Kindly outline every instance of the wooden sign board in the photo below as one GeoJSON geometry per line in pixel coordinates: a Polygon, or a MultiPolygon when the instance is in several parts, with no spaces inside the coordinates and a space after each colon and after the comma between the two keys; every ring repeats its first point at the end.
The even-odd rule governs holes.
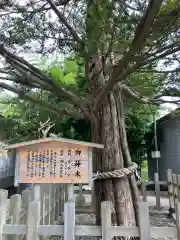
{"type": "Polygon", "coordinates": [[[5,148],[9,150],[16,149],[15,183],[13,184],[17,187],[19,183],[32,183],[36,184],[43,183],[51,183],[84,184],[90,184],[92,180],[92,148],[104,148],[104,146],[100,144],[91,143],[67,139],[54,137],[52,138],[48,138],[35,140],[27,142],[10,145],[5,148]]]}
{"type": "Polygon", "coordinates": [[[87,146],[75,145],[67,143],[49,142],[51,143],[40,144],[24,147],[18,150],[19,152],[19,177],[18,182],[21,183],[87,183],[90,181],[89,176],[89,171],[88,152],[89,150],[87,146]]]}

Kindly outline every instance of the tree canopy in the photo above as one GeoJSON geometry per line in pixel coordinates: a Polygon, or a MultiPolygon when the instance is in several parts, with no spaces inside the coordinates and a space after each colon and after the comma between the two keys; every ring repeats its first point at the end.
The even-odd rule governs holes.
{"type": "MultiPolygon", "coordinates": [[[[6,132],[2,135],[4,140],[10,143],[15,143],[35,139],[41,137],[39,131],[40,127],[40,123],[45,123],[49,118],[55,125],[49,130],[59,136],[84,141],[91,141],[91,129],[90,122],[85,119],[76,119],[70,116],[59,117],[54,111],[50,112],[47,118],[47,110],[31,102],[18,99],[16,97],[10,98],[3,94],[0,98],[2,106],[5,123],[11,121],[10,128],[4,128],[2,124],[1,131],[6,132]]],[[[128,142],[132,159],[139,164],[144,160],[146,148],[145,143],[145,135],[148,131],[148,124],[152,121],[152,116],[155,112],[156,108],[142,106],[136,103],[125,104],[126,125],[128,142]]],[[[85,95],[88,91],[88,85],[87,87],[83,66],[83,61],[73,57],[60,61],[55,61],[48,65],[44,62],[44,66],[47,66],[45,70],[47,72],[57,81],[63,83],[69,88],[78,88],[75,90],[85,95]]],[[[39,99],[53,103],[54,107],[63,107],[67,104],[64,100],[60,102],[54,101],[53,94],[41,90],[34,92],[29,92],[29,95],[33,96],[39,99]]],[[[158,86],[157,75],[153,78],[146,73],[139,76],[139,81],[141,81],[145,91],[147,85],[149,86],[146,91],[150,94],[157,90],[158,86]]],[[[137,81],[132,78],[132,83],[137,81]]]]}
{"type": "MultiPolygon", "coordinates": [[[[77,1],[63,0],[59,1],[45,0],[30,0],[9,4],[8,0],[0,9],[1,40],[4,44],[1,45],[0,52],[8,64],[1,69],[3,82],[0,86],[19,94],[21,98],[25,98],[35,102],[39,102],[39,100],[28,97],[29,88],[40,88],[44,90],[53,92],[56,98],[61,100],[64,96],[69,103],[69,109],[53,109],[61,114],[74,114],[81,118],[81,114],[88,118],[89,108],[96,110],[104,100],[106,93],[112,89],[115,83],[120,82],[125,97],[142,103],[160,102],[156,100],[158,92],[158,97],[171,94],[167,89],[172,84],[179,85],[179,63],[178,56],[180,48],[179,41],[179,20],[180,10],[179,1],[173,0],[164,1],[160,0],[156,1],[138,0],[130,1],[105,1],[96,3],[92,1],[77,1]],[[105,87],[97,92],[92,96],[87,92],[87,96],[83,96],[72,89],[68,89],[55,79],[54,75],[50,76],[43,71],[33,66],[11,52],[16,50],[16,54],[32,52],[47,55],[52,53],[57,55],[67,53],[74,52],[84,59],[89,59],[98,52],[104,60],[103,71],[105,71],[109,64],[114,65],[110,80],[107,82],[105,87]],[[160,74],[159,83],[160,89],[147,99],[148,83],[144,91],[142,82],[144,72],[148,73],[150,78],[152,74],[160,74]],[[10,86],[6,84],[7,79],[15,83],[10,86]],[[136,88],[133,85],[134,81],[129,81],[130,78],[137,81],[136,88]],[[75,113],[72,108],[75,110],[74,106],[79,109],[75,113]],[[166,80],[162,89],[162,81],[166,80]],[[169,71],[163,69],[172,67],[169,71]]],[[[52,106],[42,102],[52,111],[52,106]]],[[[86,77],[87,78],[88,65],[85,69],[86,77]]],[[[71,78],[74,75],[66,76],[71,78]]],[[[85,83],[88,85],[88,78],[85,83]]]]}

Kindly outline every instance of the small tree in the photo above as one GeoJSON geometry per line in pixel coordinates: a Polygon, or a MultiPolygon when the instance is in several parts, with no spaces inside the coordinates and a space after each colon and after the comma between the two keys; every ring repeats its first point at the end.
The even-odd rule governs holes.
{"type": "MultiPolygon", "coordinates": [[[[68,1],[38,0],[16,5],[8,10],[1,27],[8,28],[6,34],[2,34],[2,39],[11,46],[20,51],[19,45],[32,49],[27,43],[31,45],[35,42],[37,46],[36,50],[45,53],[62,50],[63,52],[76,51],[84,60],[84,66],[88,89],[86,96],[72,87],[70,88],[55,79],[56,72],[51,76],[14,54],[2,45],[0,47],[0,55],[11,65],[11,70],[2,71],[8,74],[3,79],[9,79],[18,85],[14,86],[1,82],[0,86],[16,93],[22,98],[38,103],[52,111],[57,112],[60,116],[65,114],[80,118],[87,118],[91,122],[92,136],[92,142],[101,143],[105,146],[103,151],[98,150],[93,152],[94,160],[93,165],[94,171],[105,172],[130,166],[132,162],[127,142],[125,127],[123,102],[127,100],[136,101],[142,104],[158,104],[164,102],[158,98],[167,93],[162,87],[165,77],[169,84],[179,70],[179,65],[172,71],[156,71],[159,61],[166,66],[177,60],[180,49],[179,40],[179,18],[180,12],[179,1],[148,0],[120,1],[68,1]],[[149,97],[146,91],[142,92],[142,76],[144,72],[161,74],[163,78],[159,78],[159,83],[162,89],[156,96],[149,97]],[[52,104],[33,97],[28,93],[31,88],[39,88],[52,93],[59,102],[66,100],[69,104],[67,108],[56,107],[52,104]],[[15,17],[11,16],[12,10],[16,13],[15,17]],[[136,87],[133,83],[132,79],[136,79],[136,87]],[[143,98],[140,93],[145,93],[143,98]],[[168,76],[172,73],[172,79],[168,76]]],[[[134,175],[129,178],[99,180],[95,181],[97,223],[100,223],[100,201],[110,200],[114,203],[112,219],[114,224],[136,225],[136,206],[138,195],[134,175]]]]}

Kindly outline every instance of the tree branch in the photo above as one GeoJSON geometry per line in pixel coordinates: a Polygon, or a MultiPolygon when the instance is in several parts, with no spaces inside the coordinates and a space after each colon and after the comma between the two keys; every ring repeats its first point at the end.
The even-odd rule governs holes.
{"type": "MultiPolygon", "coordinates": [[[[139,60],[143,58],[139,58],[139,59],[136,64],[135,63],[133,67],[130,67],[128,66],[129,64],[127,60],[129,57],[130,52],[125,56],[124,61],[122,59],[120,62],[114,69],[113,73],[111,78],[103,88],[99,91],[94,100],[93,111],[96,111],[101,103],[102,102],[103,102],[105,97],[109,91],[111,91],[116,83],[121,81],[128,77],[134,70],[140,68],[138,67],[144,66],[148,64],[164,58],[167,56],[171,55],[180,51],[180,45],[172,49],[169,49],[161,54],[153,56],[152,58],[148,57],[147,57],[142,61],[139,60]]],[[[131,54],[132,58],[134,57],[131,54]]]]}
{"type": "Polygon", "coordinates": [[[70,26],[67,20],[62,13],[61,13],[53,2],[54,1],[48,0],[46,0],[49,4],[58,17],[60,21],[64,24],[71,34],[75,41],[77,41],[81,46],[82,47],[84,48],[84,44],[83,40],[79,37],[75,30],[70,26]]]}
{"type": "MultiPolygon", "coordinates": [[[[172,51],[172,49],[169,49],[166,45],[167,51],[161,54],[160,53],[157,57],[154,52],[151,59],[148,57],[144,59],[145,56],[140,56],[136,53],[141,52],[144,47],[144,44],[146,40],[153,28],[152,28],[154,20],[160,8],[162,1],[151,0],[148,7],[144,17],[138,26],[136,30],[136,33],[131,47],[129,51],[124,53],[124,57],[120,60],[112,73],[112,76],[103,88],[99,90],[94,100],[93,101],[93,110],[96,111],[102,102],[103,102],[109,91],[111,91],[116,83],[123,80],[131,73],[136,69],[149,63],[156,61],[179,51],[179,46],[175,46],[172,51]]],[[[179,7],[176,15],[172,16],[168,16],[168,19],[172,22],[177,20],[177,15],[179,16],[179,7]]],[[[158,24],[163,24],[164,23],[160,20],[156,22],[156,27],[157,25],[158,24]]]]}
{"type": "Polygon", "coordinates": [[[149,36],[150,30],[153,24],[155,18],[157,14],[158,13],[162,3],[162,0],[150,0],[145,14],[139,24],[135,32],[135,34],[134,38],[132,42],[132,50],[138,52],[136,51],[140,51],[144,45],[147,38],[149,36]]]}
{"type": "Polygon", "coordinates": [[[163,0],[150,0],[150,1],[144,16],[136,29],[134,38],[132,42],[132,45],[129,51],[125,53],[123,59],[119,60],[119,61],[112,74],[111,78],[103,88],[98,92],[96,98],[95,96],[93,110],[96,111],[100,104],[104,99],[108,92],[111,91],[114,86],[117,82],[122,80],[130,74],[135,68],[129,68],[129,64],[134,61],[135,55],[144,48],[144,45],[146,40],[149,35],[151,27],[156,16],[160,8],[162,1],[163,0]]]}
{"type": "Polygon", "coordinates": [[[180,43],[178,47],[177,45],[176,47],[172,49],[168,49],[168,50],[158,55],[152,55],[145,58],[141,63],[142,66],[147,64],[150,63],[157,61],[157,60],[165,58],[167,56],[169,56],[180,51],[180,43]]]}
{"type": "Polygon", "coordinates": [[[120,84],[121,86],[122,91],[124,96],[129,100],[133,100],[137,102],[142,104],[146,104],[150,103],[149,99],[144,97],[142,97],[132,91],[129,87],[124,84],[120,84]]]}
{"type": "Polygon", "coordinates": [[[152,27],[152,33],[156,32],[160,30],[160,31],[164,31],[164,28],[162,27],[167,26],[165,27],[169,26],[170,23],[173,28],[175,22],[178,20],[179,20],[180,12],[180,7],[176,7],[178,8],[174,9],[167,14],[166,16],[162,17],[159,19],[157,19],[152,27]]]}
{"type": "Polygon", "coordinates": [[[46,102],[39,100],[31,96],[26,94],[23,90],[19,89],[16,88],[2,82],[0,82],[0,87],[1,87],[5,89],[15,93],[22,99],[27,100],[33,103],[37,104],[41,106],[45,109],[55,114],[57,114],[61,116],[67,115],[72,117],[79,118],[81,118],[80,119],[85,117],[84,115],[77,112],[72,111],[65,108],[66,109],[63,109],[59,108],[52,104],[50,104],[46,102]]]}
{"type": "MultiPolygon", "coordinates": [[[[180,99],[176,100],[166,100],[159,98],[164,96],[162,94],[157,96],[159,97],[157,99],[156,97],[152,98],[144,97],[140,96],[132,91],[131,89],[124,84],[121,84],[121,88],[124,96],[129,100],[132,100],[139,103],[144,104],[154,104],[159,105],[163,103],[173,103],[175,104],[180,103],[180,99]]],[[[168,96],[167,94],[166,96],[168,96]]],[[[170,96],[172,96],[171,94],[170,96]]],[[[179,96],[180,98],[180,95],[179,96]]]]}
{"type": "Polygon", "coordinates": [[[165,74],[176,73],[180,72],[180,67],[175,68],[177,69],[167,70],[168,71],[160,70],[150,70],[142,69],[138,70],[138,72],[147,73],[158,73],[162,74],[160,73],[165,74]]]}
{"type": "MultiPolygon", "coordinates": [[[[127,62],[126,58],[123,62],[123,59],[119,65],[114,67],[114,70],[112,74],[111,78],[102,89],[100,89],[93,101],[93,111],[95,112],[99,107],[102,102],[103,102],[109,91],[111,91],[116,83],[121,81],[127,78],[130,74],[134,72],[134,70],[138,68],[139,64],[137,64],[130,68],[128,68],[127,64],[124,64],[125,61],[125,63],[127,62]]],[[[125,56],[128,58],[128,55],[125,56]]]]}
{"type": "Polygon", "coordinates": [[[35,67],[25,60],[24,59],[13,54],[6,49],[4,47],[2,43],[0,46],[0,53],[6,60],[8,62],[12,65],[14,64],[17,65],[28,73],[29,72],[30,73],[37,78],[36,81],[36,83],[40,84],[44,89],[49,90],[55,93],[58,97],[62,97],[63,96],[73,104],[79,108],[80,108],[83,113],[89,118],[90,117],[88,113],[86,103],[84,103],[84,99],[80,98],[72,93],[72,92],[66,90],[62,87],[55,81],[50,77],[39,69],[35,67]],[[48,88],[47,86],[48,84],[48,88]]]}

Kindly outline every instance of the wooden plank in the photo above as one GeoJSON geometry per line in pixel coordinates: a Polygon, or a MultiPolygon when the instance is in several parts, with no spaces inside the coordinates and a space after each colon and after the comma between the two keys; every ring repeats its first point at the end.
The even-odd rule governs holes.
{"type": "Polygon", "coordinates": [[[92,168],[93,164],[93,160],[92,151],[92,147],[89,147],[88,150],[88,163],[89,177],[89,184],[92,188],[93,184],[93,178],[92,180],[93,176],[92,177],[93,174],[93,166],[92,168]]]}
{"type": "Polygon", "coordinates": [[[167,169],[167,178],[168,190],[169,200],[169,204],[170,208],[174,208],[174,204],[173,191],[174,193],[173,187],[172,174],[172,170],[171,169],[167,169]]]}
{"type": "Polygon", "coordinates": [[[33,187],[33,191],[34,199],[32,200],[37,201],[41,201],[41,189],[40,184],[35,184],[33,187]]]}
{"type": "MultiPolygon", "coordinates": [[[[147,196],[156,196],[156,195],[155,191],[147,191],[146,190],[147,196]]],[[[166,191],[160,191],[160,196],[168,196],[168,192],[166,191]]]]}
{"type": "Polygon", "coordinates": [[[178,240],[180,240],[180,203],[177,201],[175,201],[175,209],[176,223],[177,230],[178,236],[178,240]]]}
{"type": "Polygon", "coordinates": [[[63,211],[64,213],[64,209],[65,197],[65,185],[61,185],[60,192],[60,203],[59,216],[63,215],[62,214],[63,211]]]}
{"type": "Polygon", "coordinates": [[[67,188],[67,200],[70,201],[74,201],[74,185],[72,184],[66,184],[67,188]]]}
{"type": "Polygon", "coordinates": [[[149,212],[148,203],[144,202],[139,202],[138,204],[139,220],[139,224],[140,230],[139,228],[140,235],[140,239],[143,240],[151,240],[150,227],[149,212]]]}
{"type": "Polygon", "coordinates": [[[51,213],[52,217],[52,223],[53,225],[56,219],[56,188],[53,188],[52,191],[52,215],[51,213]]]}
{"type": "MultiPolygon", "coordinates": [[[[75,226],[75,236],[97,236],[101,237],[102,236],[101,231],[101,227],[99,226],[88,226],[79,225],[75,226]]],[[[64,226],[62,225],[50,225],[46,226],[39,226],[38,229],[39,235],[50,236],[50,235],[59,236],[64,236],[64,226]]]]}
{"type": "Polygon", "coordinates": [[[75,226],[75,236],[102,236],[101,229],[101,227],[97,226],[91,226],[91,228],[90,228],[87,226],[75,226]]]}
{"type": "MultiPolygon", "coordinates": [[[[177,238],[177,231],[176,227],[151,227],[150,229],[151,233],[151,237],[154,238],[162,238],[166,237],[177,238]]],[[[118,237],[116,236],[129,237],[138,237],[140,236],[139,232],[139,228],[137,227],[126,227],[112,226],[110,232],[111,230],[112,235],[118,237]]]]}
{"type": "Polygon", "coordinates": [[[29,207],[28,216],[28,222],[27,233],[26,240],[39,240],[38,230],[38,226],[40,221],[40,201],[32,201],[34,202],[30,203],[29,207]]]}
{"type": "Polygon", "coordinates": [[[46,211],[46,195],[43,196],[42,205],[41,219],[42,218],[41,220],[43,226],[46,222],[45,223],[46,211]]]}
{"type": "MultiPolygon", "coordinates": [[[[159,181],[159,184],[162,185],[167,185],[167,181],[159,181]]],[[[147,181],[147,185],[155,184],[155,181],[147,181]]]]}
{"type": "Polygon", "coordinates": [[[44,237],[51,236],[64,236],[64,225],[48,225],[44,226],[40,225],[39,227],[38,225],[38,234],[41,236],[46,236],[44,237]]]}
{"type": "MultiPolygon", "coordinates": [[[[42,206],[41,210],[42,208],[42,214],[41,223],[42,225],[49,224],[49,204],[47,200],[47,197],[49,201],[49,198],[48,197],[45,193],[43,196],[42,206]]],[[[47,240],[49,239],[43,236],[40,236],[40,239],[43,240],[47,240]]]]}
{"type": "Polygon", "coordinates": [[[6,222],[7,207],[8,207],[10,201],[8,198],[7,200],[3,201],[0,202],[0,240],[4,240],[4,236],[3,231],[4,225],[6,222]]]}
{"type": "Polygon", "coordinates": [[[174,204],[174,208],[176,203],[177,205],[178,203],[178,190],[177,179],[177,175],[176,174],[172,174],[173,189],[174,204]]]}
{"type": "Polygon", "coordinates": [[[118,237],[118,236],[125,237],[131,237],[131,236],[135,237],[139,237],[139,228],[137,227],[126,227],[112,226],[109,231],[111,232],[111,236],[118,237]]]}
{"type": "Polygon", "coordinates": [[[55,205],[54,210],[54,218],[56,222],[59,216],[57,215],[58,203],[59,202],[58,197],[58,188],[57,183],[54,190],[54,201],[55,205]]]}
{"type": "Polygon", "coordinates": [[[23,190],[22,195],[22,208],[26,208],[26,210],[29,206],[29,202],[30,203],[32,199],[31,198],[31,191],[33,190],[27,189],[25,190],[23,190]]]}
{"type": "Polygon", "coordinates": [[[65,202],[69,201],[68,200],[67,186],[67,184],[64,184],[64,192],[65,202]]]}
{"type": "Polygon", "coordinates": [[[19,235],[17,236],[22,235],[26,235],[27,233],[27,225],[15,225],[17,224],[13,225],[9,224],[5,224],[3,228],[3,234],[14,235],[19,235]]]}
{"type": "Polygon", "coordinates": [[[144,181],[142,181],[141,188],[142,195],[143,197],[143,201],[147,202],[145,201],[147,201],[147,197],[146,186],[146,182],[144,181]]]}
{"type": "Polygon", "coordinates": [[[20,155],[19,150],[16,150],[16,156],[15,163],[15,167],[14,182],[14,186],[17,187],[19,186],[19,174],[20,160],[20,155]]]}
{"type": "MultiPolygon", "coordinates": [[[[21,195],[17,194],[13,195],[12,195],[10,199],[10,215],[12,220],[11,224],[16,224],[16,225],[20,224],[20,220],[21,216],[20,217],[21,209],[21,195]]],[[[20,238],[17,236],[10,235],[9,237],[8,235],[8,240],[17,240],[20,238]]]]}
{"type": "Polygon", "coordinates": [[[178,200],[180,203],[180,175],[177,175],[177,180],[178,194],[178,200]]]}
{"type": "Polygon", "coordinates": [[[160,209],[160,189],[159,178],[159,174],[158,173],[154,173],[155,186],[156,200],[156,209],[160,209]]]}
{"type": "MultiPolygon", "coordinates": [[[[151,233],[151,237],[154,238],[161,238],[168,237],[177,238],[177,231],[176,227],[151,227],[150,229],[151,233]]],[[[139,228],[137,227],[119,227],[113,226],[111,227],[111,231],[113,235],[114,236],[131,237],[138,237],[140,236],[139,232],[139,228]]]]}
{"type": "Polygon", "coordinates": [[[50,215],[49,208],[49,195],[46,194],[45,197],[45,223],[43,223],[48,225],[49,223],[49,213],[50,215]]]}
{"type": "Polygon", "coordinates": [[[52,186],[49,182],[48,187],[49,191],[48,196],[48,224],[51,224],[51,214],[52,200],[52,186]]]}
{"type": "Polygon", "coordinates": [[[75,240],[75,202],[73,201],[69,201],[65,203],[64,208],[64,240],[75,240]]]}
{"type": "Polygon", "coordinates": [[[49,137],[47,138],[39,139],[25,142],[14,144],[9,145],[4,148],[5,149],[10,149],[23,147],[36,144],[49,142],[54,141],[58,142],[62,143],[61,142],[73,144],[85,146],[97,148],[104,148],[104,145],[103,144],[99,144],[87,142],[74,140],[70,139],[62,138],[53,137],[49,137]]]}
{"type": "Polygon", "coordinates": [[[4,201],[8,198],[8,190],[0,189],[0,203],[4,201]]]}
{"type": "Polygon", "coordinates": [[[61,198],[61,191],[60,193],[61,189],[61,185],[59,185],[59,187],[57,189],[57,208],[56,215],[56,219],[60,216],[60,212],[61,198]]]}
{"type": "Polygon", "coordinates": [[[177,238],[177,231],[176,227],[152,227],[151,230],[151,237],[154,238],[161,238],[170,237],[174,239],[175,238],[177,238]]]}
{"type": "MultiPolygon", "coordinates": [[[[152,238],[162,238],[166,237],[177,238],[177,228],[175,227],[151,227],[151,234],[152,238]]],[[[39,225],[38,228],[38,234],[42,236],[48,236],[52,235],[57,236],[63,236],[64,234],[64,226],[62,225],[39,225]]],[[[113,236],[116,236],[133,237],[133,236],[138,237],[139,235],[139,228],[137,227],[131,227],[111,226],[110,230],[113,236]]],[[[75,226],[75,236],[94,236],[101,237],[101,227],[99,226],[89,226],[77,225],[79,226],[75,226]]],[[[5,224],[3,228],[3,234],[11,234],[22,235],[26,235],[27,231],[27,225],[13,225],[5,224]]]]}
{"type": "Polygon", "coordinates": [[[101,203],[101,219],[102,229],[101,227],[102,233],[102,239],[105,240],[111,240],[113,236],[112,237],[110,229],[111,227],[111,203],[109,201],[105,201],[101,203]]]}

